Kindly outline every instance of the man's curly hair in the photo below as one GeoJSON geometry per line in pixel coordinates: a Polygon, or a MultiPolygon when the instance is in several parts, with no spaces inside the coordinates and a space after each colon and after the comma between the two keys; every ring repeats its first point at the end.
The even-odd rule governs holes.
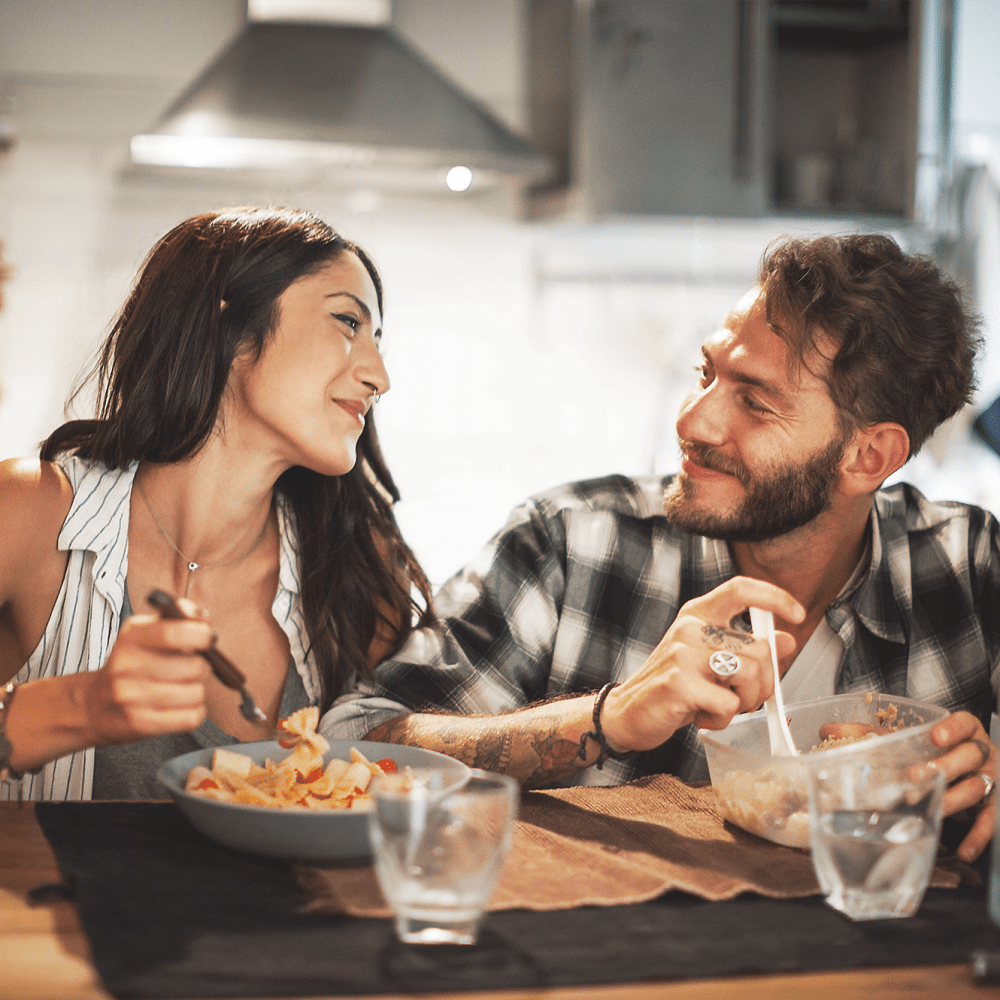
{"type": "Polygon", "coordinates": [[[884,421],[897,422],[910,434],[910,456],[917,452],[936,427],[970,402],[976,386],[975,361],[982,344],[978,320],[966,308],[960,288],[927,256],[905,254],[894,240],[881,234],[810,238],[786,238],[769,245],[758,272],[769,327],[791,347],[793,358],[801,363],[830,336],[838,346],[828,371],[823,373],[845,434],[884,421]]]}

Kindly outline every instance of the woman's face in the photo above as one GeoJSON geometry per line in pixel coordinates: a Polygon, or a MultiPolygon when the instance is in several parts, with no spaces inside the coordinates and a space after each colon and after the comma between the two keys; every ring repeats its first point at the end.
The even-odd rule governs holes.
{"type": "Polygon", "coordinates": [[[232,402],[224,420],[227,441],[237,435],[242,445],[263,450],[282,468],[300,464],[324,475],[343,475],[356,464],[356,445],[364,426],[365,416],[377,395],[389,390],[389,379],[379,352],[381,319],[375,287],[364,265],[354,253],[345,252],[335,261],[290,285],[278,299],[278,325],[257,362],[238,356],[230,376],[232,402]]]}

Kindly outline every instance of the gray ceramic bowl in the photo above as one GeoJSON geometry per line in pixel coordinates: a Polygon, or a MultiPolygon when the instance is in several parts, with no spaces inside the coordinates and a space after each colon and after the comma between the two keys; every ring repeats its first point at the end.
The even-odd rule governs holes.
{"type": "MultiPolygon", "coordinates": [[[[184,791],[184,783],[191,768],[198,764],[210,767],[214,749],[205,749],[175,757],[162,765],[157,775],[188,820],[203,834],[225,846],[252,853],[311,862],[355,861],[367,858],[370,854],[367,811],[283,809],[216,801],[184,791]]],[[[370,760],[393,759],[399,768],[408,766],[442,771],[446,780],[462,781],[470,770],[460,761],[435,752],[409,746],[365,741],[335,741],[325,756],[327,761],[335,757],[349,761],[351,748],[356,747],[370,760]]],[[[278,762],[290,752],[274,741],[233,745],[227,748],[247,755],[260,765],[268,758],[278,762]]]]}

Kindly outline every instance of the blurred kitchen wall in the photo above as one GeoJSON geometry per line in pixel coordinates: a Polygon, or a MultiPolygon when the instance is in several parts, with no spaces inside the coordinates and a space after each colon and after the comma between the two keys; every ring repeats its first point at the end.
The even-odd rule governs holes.
{"type": "MultiPolygon", "coordinates": [[[[509,508],[526,494],[570,479],[613,472],[671,471],[676,465],[673,419],[691,380],[700,342],[751,282],[763,246],[780,233],[883,228],[921,250],[927,235],[906,220],[805,211],[740,218],[698,215],[531,213],[512,191],[436,193],[343,187],[314,175],[205,177],[155,176],[128,166],[128,145],[240,29],[246,8],[242,0],[4,0],[0,5],[0,128],[16,135],[16,146],[0,163],[0,236],[14,270],[0,327],[0,456],[29,454],[59,421],[68,391],[109,326],[144,255],[160,235],[189,214],[229,204],[287,202],[316,212],[373,253],[386,283],[385,352],[394,387],[376,412],[384,447],[404,497],[397,516],[436,583],[458,568],[502,522],[509,508]]],[[[401,35],[517,132],[529,132],[528,0],[395,0],[392,21],[401,35]]],[[[955,127],[965,139],[999,130],[996,0],[957,0],[955,127]]],[[[907,471],[930,493],[1000,506],[1000,463],[968,435],[967,420],[946,443],[907,471]]],[[[989,275],[988,232],[976,237],[973,258],[989,275]]],[[[974,139],[983,172],[991,145],[974,139]]]]}

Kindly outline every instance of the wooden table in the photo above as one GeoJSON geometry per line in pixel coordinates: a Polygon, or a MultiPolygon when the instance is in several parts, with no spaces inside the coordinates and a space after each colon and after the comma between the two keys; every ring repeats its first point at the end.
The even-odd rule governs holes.
{"type": "MultiPolygon", "coordinates": [[[[31,806],[0,802],[0,999],[5,1000],[110,1000],[110,995],[101,987],[89,960],[87,942],[72,904],[62,901],[31,905],[26,895],[32,887],[60,880],[56,863],[31,806]]],[[[774,1000],[775,996],[832,1000],[867,996],[897,1000],[947,997],[951,1000],[1000,998],[1000,984],[980,985],[972,978],[965,964],[872,969],[830,973],[788,974],[653,983],[463,994],[463,1000],[601,1000],[683,1000],[774,1000]]],[[[382,997],[386,1000],[413,1000],[405,997],[382,997]]]]}

